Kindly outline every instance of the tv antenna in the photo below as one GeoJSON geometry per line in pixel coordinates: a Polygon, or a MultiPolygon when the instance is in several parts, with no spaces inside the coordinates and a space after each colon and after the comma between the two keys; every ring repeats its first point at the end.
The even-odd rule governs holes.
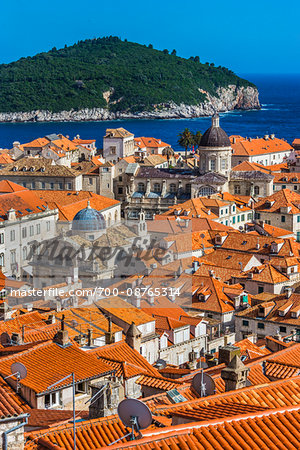
{"type": "Polygon", "coordinates": [[[131,428],[130,432],[124,436],[108,445],[113,445],[121,440],[126,437],[131,436],[131,441],[136,439],[135,433],[136,431],[141,438],[141,434],[140,430],[144,429],[150,426],[152,422],[152,415],[150,410],[146,404],[139,400],[131,398],[128,398],[121,401],[118,406],[118,415],[123,424],[127,427],[131,428]]]}
{"type": "Polygon", "coordinates": [[[192,386],[195,391],[202,397],[203,397],[215,394],[215,383],[213,379],[208,374],[204,373],[203,368],[202,371],[198,373],[193,377],[192,382],[192,386]]]}
{"type": "Polygon", "coordinates": [[[14,376],[15,376],[17,380],[17,384],[16,391],[19,392],[19,388],[20,388],[19,384],[20,380],[24,379],[27,375],[27,371],[26,366],[19,362],[16,362],[11,365],[11,375],[8,376],[4,378],[5,380],[14,376]]]}

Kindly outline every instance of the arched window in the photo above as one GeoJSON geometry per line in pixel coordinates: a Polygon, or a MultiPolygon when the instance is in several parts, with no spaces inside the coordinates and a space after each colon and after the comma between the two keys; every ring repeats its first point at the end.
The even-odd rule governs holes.
{"type": "Polygon", "coordinates": [[[1,253],[0,256],[0,266],[3,267],[4,265],[4,253],[1,253]]]}
{"type": "Polygon", "coordinates": [[[215,190],[210,186],[204,186],[200,188],[198,192],[198,196],[200,197],[202,196],[206,196],[211,195],[215,193],[215,190]]]}
{"type": "Polygon", "coordinates": [[[169,190],[170,188],[170,193],[176,193],[176,184],[172,183],[173,184],[170,184],[169,190]]]}
{"type": "Polygon", "coordinates": [[[138,183],[138,192],[143,193],[145,192],[145,184],[143,183],[138,183]]]}
{"type": "Polygon", "coordinates": [[[108,226],[112,225],[111,224],[111,214],[109,214],[108,217],[108,226]]]}
{"type": "Polygon", "coordinates": [[[254,193],[255,195],[259,195],[259,190],[260,192],[259,186],[254,186],[254,193]]]}
{"type": "Polygon", "coordinates": [[[115,222],[117,222],[118,218],[118,214],[116,210],[115,215],[115,220],[114,218],[115,222]]]}

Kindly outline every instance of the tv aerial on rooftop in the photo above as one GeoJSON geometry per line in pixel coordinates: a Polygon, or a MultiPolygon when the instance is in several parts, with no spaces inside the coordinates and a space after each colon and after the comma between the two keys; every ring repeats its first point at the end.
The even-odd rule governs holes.
{"type": "Polygon", "coordinates": [[[130,434],[129,433],[110,444],[110,445],[114,444],[119,441],[126,437],[131,436],[131,441],[136,439],[135,433],[136,431],[141,438],[141,434],[140,430],[144,429],[150,426],[152,422],[152,415],[150,410],[146,404],[139,400],[131,398],[128,398],[121,401],[118,406],[118,415],[123,424],[127,427],[131,428],[130,434]]]}
{"type": "Polygon", "coordinates": [[[192,382],[192,386],[195,391],[202,397],[203,397],[215,394],[215,383],[211,376],[203,372],[203,369],[202,371],[198,373],[193,377],[192,382]]]}

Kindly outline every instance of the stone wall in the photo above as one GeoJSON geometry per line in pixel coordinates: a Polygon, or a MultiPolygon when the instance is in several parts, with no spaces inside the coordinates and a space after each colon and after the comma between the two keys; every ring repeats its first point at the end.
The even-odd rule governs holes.
{"type": "MultiPolygon", "coordinates": [[[[7,450],[24,450],[24,425],[22,427],[12,432],[7,435],[7,450]]],[[[11,421],[5,421],[5,422],[0,420],[0,432],[1,438],[0,443],[0,447],[2,450],[4,441],[3,442],[4,435],[2,434],[6,431],[10,430],[24,421],[25,420],[21,418],[13,417],[12,416],[11,421]]]]}

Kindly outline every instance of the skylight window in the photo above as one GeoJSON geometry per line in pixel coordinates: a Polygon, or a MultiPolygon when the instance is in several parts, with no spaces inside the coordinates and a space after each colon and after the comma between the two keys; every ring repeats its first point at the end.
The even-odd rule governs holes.
{"type": "Polygon", "coordinates": [[[26,208],[26,211],[29,212],[33,212],[33,210],[29,208],[26,208]]]}
{"type": "Polygon", "coordinates": [[[177,389],[173,389],[169,391],[167,391],[168,398],[169,397],[173,403],[180,403],[188,400],[183,396],[183,395],[179,393],[177,389]]]}

